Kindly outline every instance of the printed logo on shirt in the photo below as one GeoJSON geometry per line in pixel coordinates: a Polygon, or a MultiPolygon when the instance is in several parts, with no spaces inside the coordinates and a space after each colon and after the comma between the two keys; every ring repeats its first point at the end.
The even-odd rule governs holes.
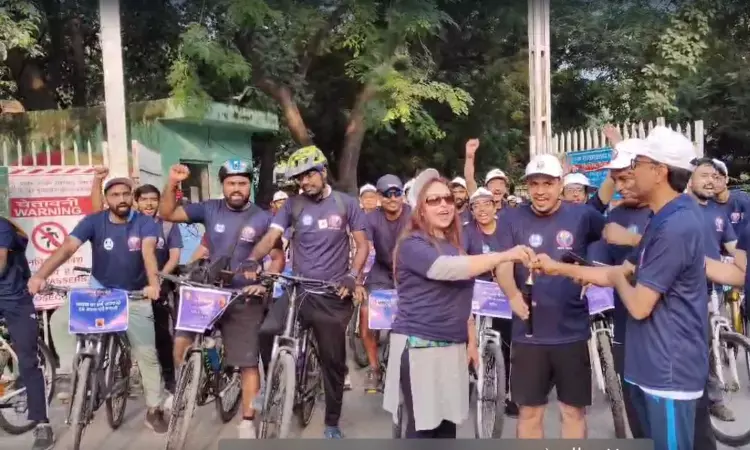
{"type": "Polygon", "coordinates": [[[157,243],[157,249],[161,250],[162,249],[164,248],[164,243],[165,245],[164,239],[161,237],[159,237],[157,243]]]}
{"type": "Polygon", "coordinates": [[[256,233],[253,227],[248,226],[243,228],[241,235],[240,240],[247,242],[252,242],[256,234],[256,233]]]}
{"type": "Polygon", "coordinates": [[[543,238],[541,235],[537,234],[531,234],[528,241],[530,246],[533,248],[537,248],[541,246],[543,243],[543,238]]]}
{"type": "Polygon", "coordinates": [[[225,225],[220,223],[218,223],[214,226],[214,230],[218,233],[224,233],[225,229],[225,225]]]}
{"type": "Polygon", "coordinates": [[[716,231],[718,232],[722,232],[724,229],[724,222],[722,218],[720,217],[716,217],[715,220],[716,231]]]}
{"type": "Polygon", "coordinates": [[[321,219],[319,220],[318,221],[318,228],[322,230],[328,228],[328,221],[325,219],[321,219]]]}
{"type": "Polygon", "coordinates": [[[485,254],[490,253],[491,251],[490,247],[486,244],[483,244],[482,249],[482,253],[485,254]]]}
{"type": "Polygon", "coordinates": [[[732,212],[730,216],[730,219],[733,224],[738,224],[741,218],[741,214],[738,212],[732,212]]]}
{"type": "Polygon", "coordinates": [[[330,215],[328,219],[328,224],[329,228],[333,229],[340,230],[342,225],[342,218],[338,215],[330,215]]]}
{"type": "Polygon", "coordinates": [[[561,230],[557,233],[556,240],[558,245],[558,249],[571,250],[573,245],[574,241],[573,234],[566,230],[561,230]]]}
{"type": "Polygon", "coordinates": [[[136,236],[132,236],[127,240],[129,251],[137,251],[141,250],[141,239],[136,236]]]}
{"type": "Polygon", "coordinates": [[[114,243],[112,239],[108,238],[106,238],[103,243],[103,248],[108,251],[111,251],[114,247],[114,243]]]}
{"type": "Polygon", "coordinates": [[[639,229],[637,225],[636,224],[632,224],[626,229],[632,233],[638,234],[639,233],[639,229]]]}
{"type": "Polygon", "coordinates": [[[302,218],[302,223],[304,226],[308,226],[312,225],[313,221],[313,220],[312,216],[308,215],[304,215],[302,218]]]}

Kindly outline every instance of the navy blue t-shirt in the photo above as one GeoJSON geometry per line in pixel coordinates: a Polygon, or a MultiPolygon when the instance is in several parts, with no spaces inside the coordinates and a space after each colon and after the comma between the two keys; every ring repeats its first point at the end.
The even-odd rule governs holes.
{"type": "Polygon", "coordinates": [[[405,204],[400,215],[395,221],[388,220],[385,214],[380,208],[365,215],[366,229],[368,240],[372,242],[375,253],[374,261],[366,280],[366,286],[371,289],[393,289],[393,254],[398,238],[410,220],[411,208],[405,204]]]}
{"type": "Polygon", "coordinates": [[[737,236],[740,236],[741,231],[746,227],[750,212],[750,197],[745,191],[733,190],[728,193],[730,194],[726,203],[720,203],[712,199],[711,202],[717,205],[724,213],[728,217],[737,236]]]}
{"type": "Polygon", "coordinates": [[[627,381],[647,389],[691,394],[697,398],[704,388],[708,374],[708,295],[705,288],[707,281],[705,271],[705,229],[702,213],[694,199],[686,195],[681,195],[666,205],[651,218],[637,251],[636,277],[637,283],[662,294],[649,317],[639,321],[629,316],[627,322],[624,375],[627,381]]]}
{"type": "Polygon", "coordinates": [[[181,233],[178,224],[172,224],[168,236],[164,235],[165,222],[157,217],[156,221],[161,230],[157,243],[157,248],[156,253],[158,266],[160,270],[165,266],[169,259],[170,250],[175,249],[183,249],[183,243],[181,233]]]}
{"type": "Polygon", "coordinates": [[[469,207],[467,205],[467,208],[463,210],[463,211],[459,213],[459,220],[461,225],[465,225],[469,223],[473,218],[473,216],[469,207]]]}
{"type": "Polygon", "coordinates": [[[79,222],[70,234],[82,243],[90,242],[92,254],[92,277],[106,288],[120,289],[133,291],[140,290],[147,286],[148,282],[142,254],[142,242],[148,239],[153,239],[155,243],[161,234],[159,227],[152,217],[135,212],[131,213],[130,219],[125,223],[113,223],[110,219],[110,212],[105,210],[85,217],[79,222]]]}
{"type": "MultiPolygon", "coordinates": [[[[495,232],[491,234],[486,234],[480,229],[478,224],[473,220],[463,227],[463,236],[466,242],[465,246],[467,253],[471,255],[486,254],[492,252],[498,252],[502,251],[499,235],[500,231],[496,226],[495,232]]],[[[492,281],[493,275],[490,271],[476,278],[485,281],[492,281]]]]}
{"type": "Polygon", "coordinates": [[[594,193],[587,201],[586,204],[590,206],[600,213],[605,213],[609,205],[603,203],[599,197],[598,193],[594,193]]]}
{"type": "MultiPolygon", "coordinates": [[[[502,215],[498,224],[501,250],[505,251],[517,245],[529,245],[536,253],[545,253],[558,262],[566,252],[571,251],[584,256],[589,245],[600,239],[604,223],[604,217],[588,205],[561,202],[559,209],[550,216],[538,216],[529,205],[520,206],[502,215]]],[[[531,295],[536,306],[533,311],[534,337],[525,337],[526,327],[518,317],[513,316],[513,341],[537,344],[559,344],[575,342],[588,339],[589,335],[589,318],[587,301],[581,298],[581,287],[569,278],[561,276],[536,275],[531,295]]],[[[514,265],[514,277],[518,288],[523,286],[529,275],[528,269],[518,263],[514,265]]]]}
{"type": "Polygon", "coordinates": [[[713,259],[719,260],[724,251],[724,244],[729,242],[736,241],[737,237],[732,226],[730,225],[729,220],[722,209],[716,203],[712,202],[702,205],[696,202],[702,213],[703,223],[705,230],[705,237],[706,235],[705,246],[706,256],[713,259]]]}
{"type": "MultiPolygon", "coordinates": [[[[624,206],[619,206],[611,210],[606,223],[616,223],[637,234],[642,235],[652,214],[650,209],[646,207],[637,208],[624,206]]],[[[603,239],[589,246],[589,259],[594,261],[613,266],[623,264],[635,248],[632,247],[608,244],[603,239]]],[[[625,330],[628,312],[615,290],[613,315],[614,325],[614,341],[623,344],[625,340],[625,330]]]]}
{"type": "Polygon", "coordinates": [[[428,279],[427,273],[436,260],[441,256],[457,256],[466,252],[451,245],[448,241],[431,239],[421,232],[412,232],[400,242],[396,262],[398,309],[392,324],[392,332],[429,340],[461,343],[468,341],[468,327],[467,322],[471,313],[474,280],[444,281],[428,279]]]}
{"type": "Polygon", "coordinates": [[[5,269],[0,274],[0,299],[15,299],[29,295],[27,289],[27,282],[31,275],[28,262],[25,255],[26,249],[28,242],[28,238],[21,230],[16,228],[11,222],[4,218],[0,217],[0,248],[7,249],[7,260],[5,269]]]}
{"type": "MultiPolygon", "coordinates": [[[[750,227],[745,227],[741,232],[737,245],[737,249],[745,251],[747,257],[747,254],[750,254],[750,227]]],[[[746,293],[750,285],[750,271],[746,270],[745,273],[745,286],[744,286],[746,293]]]]}
{"type": "MultiPolygon", "coordinates": [[[[190,223],[203,223],[206,229],[204,238],[208,246],[209,256],[214,261],[221,257],[231,256],[230,268],[235,271],[250,255],[254,247],[266,233],[273,217],[255,204],[250,204],[248,208],[241,210],[230,209],[223,199],[215,199],[197,203],[191,203],[184,207],[190,223]]],[[[230,287],[237,288],[253,284],[241,274],[236,274],[230,287]]]]}

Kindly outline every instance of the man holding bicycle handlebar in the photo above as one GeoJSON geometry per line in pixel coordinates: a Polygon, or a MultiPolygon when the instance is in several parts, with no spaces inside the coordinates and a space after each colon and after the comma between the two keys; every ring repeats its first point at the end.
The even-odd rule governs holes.
{"type": "MultiPolygon", "coordinates": [[[[230,160],[223,164],[219,171],[219,179],[222,184],[224,198],[178,206],[175,195],[178,185],[189,176],[189,168],[177,164],[170,169],[169,180],[163,193],[159,212],[164,219],[179,223],[204,223],[206,230],[204,237],[211,265],[217,269],[238,273],[248,256],[268,229],[272,216],[250,201],[253,172],[249,164],[239,160],[230,160]]],[[[260,388],[259,361],[259,328],[264,316],[265,306],[261,300],[265,294],[265,288],[236,274],[227,287],[236,289],[243,288],[250,298],[246,301],[236,301],[229,306],[219,322],[227,365],[240,369],[242,392],[242,419],[238,428],[239,439],[255,439],[253,402],[260,388]]],[[[175,366],[179,367],[183,361],[185,352],[192,342],[193,333],[177,330],[174,349],[175,366]]],[[[269,250],[271,255],[271,271],[280,272],[284,269],[285,260],[280,240],[271,243],[269,250]]],[[[206,280],[211,284],[219,280],[206,280]]]]}
{"type": "MultiPolygon", "coordinates": [[[[86,242],[91,242],[92,258],[92,277],[106,288],[133,291],[142,291],[149,300],[158,300],[159,293],[158,267],[156,257],[157,240],[161,233],[158,226],[152,218],[133,211],[132,181],[127,178],[113,178],[104,185],[104,195],[109,209],[85,217],[74,229],[59,248],[50,256],[28,282],[29,291],[34,295],[44,288],[46,279],[74,254],[86,242]]],[[[146,425],[158,434],[168,431],[161,407],[165,397],[155,343],[152,305],[148,302],[129,302],[129,320],[127,334],[135,360],[138,364],[141,373],[147,406],[146,425]]],[[[61,372],[71,373],[76,339],[68,331],[69,307],[67,303],[51,315],[51,332],[55,346],[60,356],[61,372]]]]}
{"type": "MultiPolygon", "coordinates": [[[[300,307],[300,317],[311,326],[317,342],[322,369],[326,403],[325,424],[325,438],[338,439],[343,437],[338,425],[341,411],[346,370],[346,330],[353,311],[351,299],[356,287],[362,286],[362,272],[369,250],[363,214],[354,198],[333,190],[327,182],[327,159],[317,147],[309,146],[298,150],[290,157],[286,177],[298,181],[303,193],[288,200],[284,206],[276,215],[268,232],[251,253],[251,260],[259,261],[271,250],[287,228],[294,227],[292,238],[292,259],[294,274],[303,277],[336,282],[341,286],[337,296],[306,292],[300,307]],[[356,247],[356,253],[349,268],[350,239],[349,232],[353,237],[356,247]]],[[[286,296],[276,301],[269,312],[268,328],[264,323],[261,333],[279,333],[284,321],[286,296]]]]}

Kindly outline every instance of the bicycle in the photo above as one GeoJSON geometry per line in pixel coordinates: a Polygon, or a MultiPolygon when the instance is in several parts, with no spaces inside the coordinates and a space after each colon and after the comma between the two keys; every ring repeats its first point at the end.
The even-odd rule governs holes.
{"type": "MultiPolygon", "coordinates": [[[[26,419],[28,408],[26,387],[20,377],[18,356],[10,344],[10,336],[5,319],[0,319],[0,429],[12,435],[19,435],[28,432],[36,426],[36,422],[26,419]],[[17,424],[7,418],[6,414],[14,413],[19,416],[23,416],[22,423],[17,424]]],[[[37,342],[39,366],[43,371],[46,398],[48,407],[54,396],[54,381],[56,376],[55,359],[51,351],[41,336],[37,342]]]]}
{"type": "MultiPolygon", "coordinates": [[[[740,384],[736,360],[737,355],[742,351],[747,355],[750,351],[750,338],[734,331],[730,320],[719,314],[719,308],[720,302],[718,293],[712,289],[711,294],[711,306],[709,315],[711,336],[709,361],[713,364],[713,368],[723,392],[739,392],[740,384]],[[723,367],[725,363],[729,368],[729,379],[725,378],[723,367]]],[[[733,447],[740,447],[750,443],[750,429],[739,433],[725,432],[717,427],[717,421],[711,416],[712,428],[716,439],[720,442],[733,447]]]]}
{"type": "MultiPolygon", "coordinates": [[[[112,430],[118,429],[123,421],[129,390],[131,362],[130,344],[125,332],[107,332],[103,333],[84,333],[76,334],[76,349],[71,384],[73,388],[72,396],[65,424],[73,425],[73,450],[79,450],[86,427],[93,421],[95,412],[105,403],[108,424],[112,430]]],[[[50,291],[63,295],[69,295],[74,289],[54,286],[47,286],[50,291]]],[[[127,292],[128,300],[145,300],[143,293],[139,291],[127,292]]],[[[93,290],[98,297],[111,291],[107,289],[93,290]]]]}
{"type": "MultiPolygon", "coordinates": [[[[234,368],[225,365],[223,347],[216,343],[220,338],[213,325],[220,319],[220,315],[207,325],[203,333],[196,332],[192,344],[188,349],[176,381],[174,399],[168,425],[166,450],[180,450],[184,447],[189,429],[188,426],[196,407],[205,405],[209,397],[213,396],[220,419],[223,423],[229,422],[236,414],[240,406],[241,396],[241,383],[238,371],[234,368]],[[210,350],[219,347],[215,354],[210,350]]],[[[231,297],[226,306],[227,307],[243,296],[241,292],[220,289],[213,285],[189,281],[184,278],[160,273],[162,279],[170,281],[179,286],[217,290],[228,293],[231,297]]]]}
{"type": "Polygon", "coordinates": [[[475,323],[478,339],[479,367],[473,372],[472,379],[473,391],[477,405],[475,421],[475,438],[480,439],[498,439],[502,437],[505,413],[505,402],[506,396],[505,373],[506,369],[502,352],[503,341],[499,332],[492,329],[493,317],[475,315],[475,323]]]}
{"type": "Polygon", "coordinates": [[[271,360],[266,375],[266,393],[260,423],[259,438],[264,439],[273,438],[284,439],[289,436],[292,413],[296,413],[301,426],[305,427],[309,424],[316,406],[318,397],[322,390],[322,376],[320,359],[318,355],[317,344],[311,329],[301,324],[298,316],[301,303],[298,299],[302,294],[297,293],[299,289],[334,292],[338,286],[328,282],[282,274],[262,273],[259,278],[271,282],[280,282],[284,285],[289,297],[289,301],[283,333],[274,337],[271,360]]]}
{"type": "Polygon", "coordinates": [[[361,308],[361,304],[357,304],[347,329],[347,334],[349,346],[352,353],[352,358],[359,368],[364,368],[369,366],[369,361],[361,333],[360,325],[361,321],[360,314],[361,308]]]}

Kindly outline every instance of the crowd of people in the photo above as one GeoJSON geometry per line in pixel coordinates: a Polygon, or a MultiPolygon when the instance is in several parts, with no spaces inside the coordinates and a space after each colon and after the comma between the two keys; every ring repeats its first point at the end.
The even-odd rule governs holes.
{"type": "MultiPolygon", "coordinates": [[[[677,132],[657,126],[646,139],[622,140],[612,127],[605,131],[614,150],[607,179],[598,187],[552,154],[535,155],[520,181],[525,187],[526,197],[510,195],[510,178],[498,167],[488,171],[480,187],[476,181],[475,157],[481,143],[475,138],[466,142],[463,175],[450,179],[429,168],[405,183],[392,173],[361,187],[358,199],[332,189],[328,181],[328,161],[320,150],[312,145],[298,150],[288,160],[286,177],[295,182],[295,193],[277,191],[267,211],[250,201],[254,174],[248,162],[230,160],[219,169],[222,198],[193,203],[177,200],[180,185],[190,173],[183,165],[171,166],[166,187],[136,186],[130,178],[108,178],[107,168],[97,168],[91,195],[95,212],[85,217],[36,273],[31,274],[24,255],[28,237],[8,219],[0,219],[0,313],[7,319],[28,391],[29,419],[38,422],[33,449],[46,450],[55,444],[48,420],[42,375],[35,362],[37,329],[32,297],[45,289],[46,279],[86,242],[92,243],[92,286],[143,292],[151,301],[170,297],[172,288],[161,283],[158,274],[177,272],[183,247],[181,223],[202,223],[206,231],[189,260],[206,259],[236,273],[229,287],[243,290],[248,298],[264,298],[269,292],[250,275],[259,271],[282,272],[288,264],[295,275],[338,283],[336,294],[306,293],[299,315],[317,338],[325,395],[324,438],[343,438],[339,423],[347,384],[346,331],[356,303],[361,303],[362,337],[369,362],[364,389],[369,394],[383,390],[383,407],[396,416],[400,403],[406,408],[407,438],[455,438],[457,426],[469,416],[469,367],[478,363],[477,338],[471,310],[474,280],[495,281],[510,303],[514,319],[492,323],[502,337],[507,376],[506,414],[517,416],[517,438],[543,438],[543,419],[552,387],[556,390],[564,438],[586,438],[586,407],[591,404],[591,367],[587,342],[591,334],[584,285],[610,286],[615,289],[614,351],[633,437],[653,438],[656,450],[716,449],[708,415],[731,422],[735,414],[725,406],[709,368],[708,295],[719,284],[743,287],[746,281],[746,251],[750,241],[745,223],[750,201],[746,194],[727,190],[728,170],[722,161],[696,157],[692,142],[677,132]],[[399,304],[392,325],[387,373],[381,373],[377,341],[367,326],[369,291],[395,288],[399,304]],[[602,267],[586,267],[562,262],[569,251],[601,263],[602,267]],[[520,289],[532,280],[530,304],[520,289]],[[375,259],[368,272],[364,267],[371,251],[375,259]],[[733,262],[722,262],[722,255],[733,255],[733,262]]],[[[166,433],[173,386],[193,334],[169,333],[168,312],[160,303],[131,302],[128,334],[141,375],[147,407],[145,424],[158,433],[166,433]]],[[[279,332],[289,300],[284,296],[272,302],[236,302],[219,320],[227,364],[239,369],[242,391],[238,437],[252,440],[261,379],[260,360],[269,361],[272,337],[279,332]]],[[[76,342],[68,332],[66,305],[51,315],[52,336],[62,373],[71,373],[76,342]]]]}

